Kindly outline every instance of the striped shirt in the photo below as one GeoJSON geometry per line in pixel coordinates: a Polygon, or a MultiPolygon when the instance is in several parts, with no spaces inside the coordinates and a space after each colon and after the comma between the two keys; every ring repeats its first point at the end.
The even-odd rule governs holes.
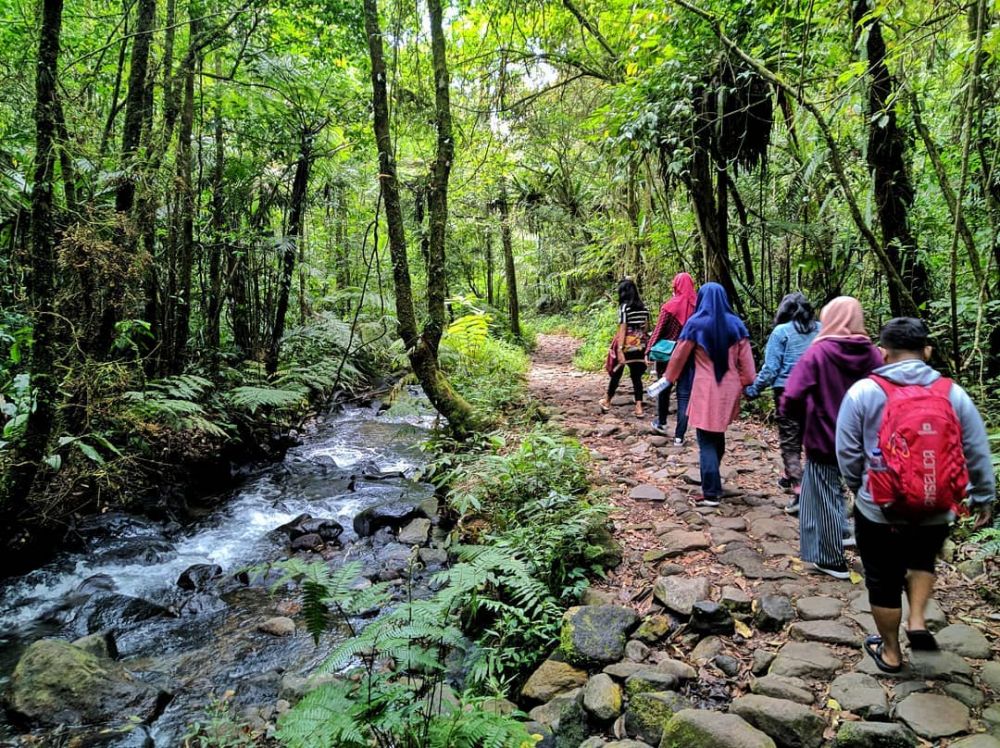
{"type": "Polygon", "coordinates": [[[649,311],[644,308],[631,308],[624,304],[619,308],[618,321],[619,324],[626,324],[628,328],[639,328],[648,324],[650,317],[649,311]]]}

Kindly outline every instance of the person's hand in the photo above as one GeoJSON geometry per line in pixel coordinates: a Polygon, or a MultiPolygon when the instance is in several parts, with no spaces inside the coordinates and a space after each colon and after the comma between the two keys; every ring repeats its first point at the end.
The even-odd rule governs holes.
{"type": "Polygon", "coordinates": [[[975,515],[975,520],[973,528],[976,531],[986,528],[992,524],[993,516],[993,507],[991,502],[976,503],[972,505],[972,511],[975,515]]]}
{"type": "Polygon", "coordinates": [[[753,389],[752,385],[748,385],[743,390],[744,394],[747,398],[752,400],[757,398],[758,396],[757,392],[753,389]]]}

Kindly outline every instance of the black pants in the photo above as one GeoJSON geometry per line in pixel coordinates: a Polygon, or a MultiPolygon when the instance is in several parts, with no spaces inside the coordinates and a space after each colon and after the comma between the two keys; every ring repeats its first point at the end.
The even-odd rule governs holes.
{"type": "Polygon", "coordinates": [[[620,366],[615,369],[611,375],[607,392],[607,397],[608,403],[614,397],[624,372],[625,366],[629,367],[628,368],[633,387],[634,398],[635,402],[642,402],[643,398],[643,384],[642,379],[646,371],[646,365],[644,361],[629,362],[624,366],[620,366]]]}

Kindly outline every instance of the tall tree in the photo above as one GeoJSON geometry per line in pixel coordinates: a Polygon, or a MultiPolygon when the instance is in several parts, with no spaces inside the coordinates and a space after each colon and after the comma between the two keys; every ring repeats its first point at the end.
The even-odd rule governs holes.
{"type": "Polygon", "coordinates": [[[516,268],[513,247],[510,207],[506,182],[502,181],[500,189],[500,193],[497,203],[497,207],[500,217],[501,241],[504,258],[504,264],[505,278],[507,290],[508,314],[512,332],[516,338],[521,338],[521,331],[519,321],[519,304],[516,268]]]}

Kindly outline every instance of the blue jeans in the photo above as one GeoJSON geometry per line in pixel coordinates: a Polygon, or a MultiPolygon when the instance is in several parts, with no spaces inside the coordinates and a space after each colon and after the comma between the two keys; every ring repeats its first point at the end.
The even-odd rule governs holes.
{"type": "Polygon", "coordinates": [[[713,432],[697,429],[697,438],[699,449],[702,495],[707,498],[718,499],[722,494],[722,485],[720,469],[721,462],[725,452],[725,432],[713,432]]]}
{"type": "MultiPolygon", "coordinates": [[[[677,422],[674,434],[675,438],[683,440],[686,434],[688,423],[688,408],[693,382],[693,369],[687,367],[676,383],[660,392],[657,397],[657,424],[662,428],[666,428],[669,411],[669,403],[671,391],[676,391],[677,403],[677,422]]],[[[666,363],[656,362],[656,375],[661,378],[666,369],[666,363]]]]}

